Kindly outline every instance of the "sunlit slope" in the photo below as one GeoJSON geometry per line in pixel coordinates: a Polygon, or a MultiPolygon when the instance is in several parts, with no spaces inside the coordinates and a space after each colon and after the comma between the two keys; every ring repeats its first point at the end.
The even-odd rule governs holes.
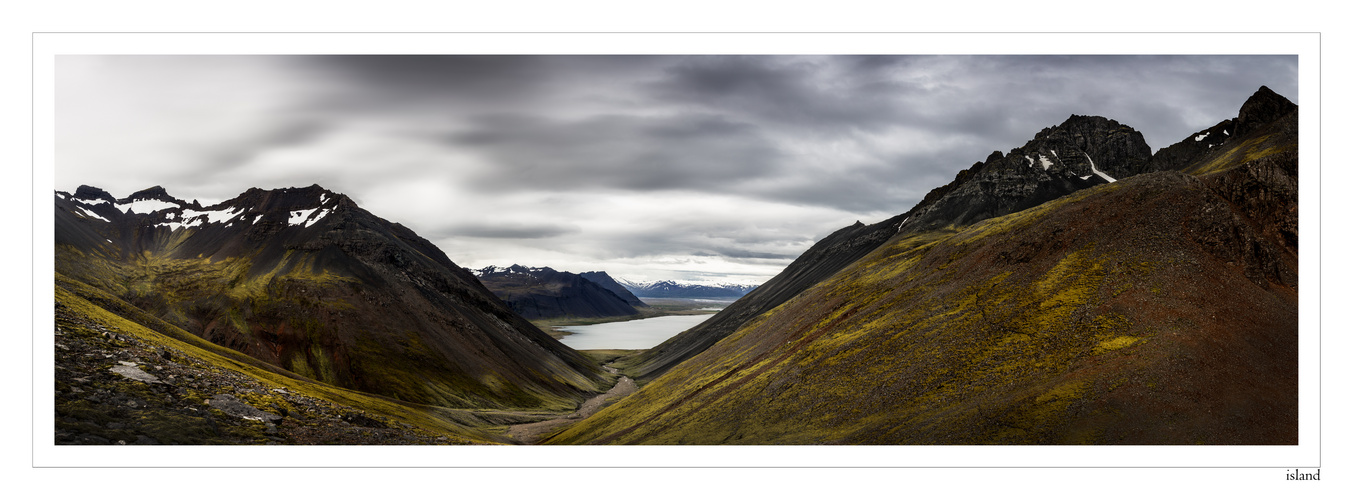
{"type": "Polygon", "coordinates": [[[1288,214],[1295,220],[1296,156],[1277,154],[1204,179],[1177,172],[1143,174],[1081,191],[1024,211],[960,228],[901,235],[836,274],[750,322],[710,348],[675,367],[627,399],[548,441],[563,444],[735,444],[1201,443],[1296,444],[1297,266],[1295,227],[1279,229],[1288,214]]]}

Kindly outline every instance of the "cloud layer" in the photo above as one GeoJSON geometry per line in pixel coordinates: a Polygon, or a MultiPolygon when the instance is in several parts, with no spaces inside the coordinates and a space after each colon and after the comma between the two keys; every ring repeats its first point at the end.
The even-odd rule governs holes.
{"type": "Polygon", "coordinates": [[[1296,56],[59,56],[57,66],[57,190],[95,184],[118,196],[159,184],[176,196],[209,202],[227,199],[248,188],[320,185],[349,195],[374,213],[412,228],[440,245],[456,263],[471,267],[517,263],[574,271],[601,270],[632,279],[706,279],[758,282],[771,276],[821,237],[856,220],[877,221],[910,208],[927,192],[993,151],[1014,148],[1073,114],[1106,116],[1136,128],[1158,149],[1234,115],[1245,98],[1264,84],[1297,103],[1296,56]]]}

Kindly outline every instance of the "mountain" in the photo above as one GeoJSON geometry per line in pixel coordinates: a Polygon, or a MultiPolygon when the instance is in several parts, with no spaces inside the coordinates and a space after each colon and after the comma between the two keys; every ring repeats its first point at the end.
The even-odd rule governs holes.
{"type": "Polygon", "coordinates": [[[900,233],[933,230],[945,227],[967,225],[984,219],[1017,212],[1092,186],[1108,183],[1144,170],[1152,154],[1139,131],[1105,118],[1073,115],[1059,125],[1041,130],[1032,140],[1006,154],[992,152],[987,159],[959,172],[950,184],[933,189],[910,211],[868,226],[859,221],[824,238],[788,266],[785,270],[702,324],[632,358],[616,363],[633,376],[650,379],[709,347],[754,318],[774,308],[864,256],[900,233]]]}
{"type": "Polygon", "coordinates": [[[1240,116],[1190,136],[1148,157],[1138,134],[1108,119],[1075,116],[1007,154],[993,154],[938,188],[908,212],[878,224],[849,226],[821,241],[776,277],[706,322],[616,366],[648,381],[639,392],[548,440],[558,444],[1293,444],[1297,442],[1297,106],[1263,88],[1242,105],[1240,116]]]}
{"type": "Polygon", "coordinates": [[[579,276],[599,285],[615,294],[627,303],[635,307],[647,307],[647,305],[626,288],[607,273],[603,271],[591,271],[587,272],[579,273],[579,276]]]}
{"type": "Polygon", "coordinates": [[[1144,171],[1151,156],[1150,149],[1139,132],[1115,121],[1100,117],[1073,115],[1060,125],[1043,129],[1030,142],[1005,154],[995,151],[986,159],[959,173],[954,182],[933,191],[899,223],[899,229],[928,230],[948,226],[963,226],[982,220],[1026,209],[1091,186],[1112,182],[1144,171]]]}
{"type": "Polygon", "coordinates": [[[316,186],[269,190],[251,189],[230,200],[209,206],[177,199],[158,186],[118,199],[98,188],[82,186],[73,193],[55,193],[56,278],[58,288],[96,304],[113,315],[165,335],[186,332],[297,376],[400,401],[454,408],[572,408],[612,378],[594,362],[554,340],[517,314],[432,244],[405,227],[374,216],[343,195],[316,186]]]}
{"type": "MultiPolygon", "coordinates": [[[[504,268],[492,266],[473,271],[479,280],[491,291],[503,300],[515,312],[528,319],[559,318],[597,318],[635,315],[639,313],[635,308],[636,304],[588,278],[574,273],[556,271],[548,267],[530,268],[518,265],[514,265],[504,268]]],[[[629,298],[641,305],[631,294],[629,298]]]]}
{"type": "Polygon", "coordinates": [[[635,295],[640,297],[663,298],[734,298],[741,297],[757,287],[753,285],[745,285],[721,283],[704,284],[700,283],[681,283],[670,280],[664,280],[652,282],[634,282],[626,280],[618,282],[635,295]]]}

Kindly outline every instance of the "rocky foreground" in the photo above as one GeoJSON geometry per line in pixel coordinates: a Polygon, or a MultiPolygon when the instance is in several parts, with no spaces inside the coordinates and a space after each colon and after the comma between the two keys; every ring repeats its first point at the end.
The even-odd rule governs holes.
{"type": "Polygon", "coordinates": [[[466,444],[459,440],[334,403],[293,393],[284,388],[269,388],[257,380],[226,369],[211,366],[180,351],[157,346],[65,310],[58,303],[55,333],[55,444],[123,445],[128,444],[388,444],[466,444]]]}

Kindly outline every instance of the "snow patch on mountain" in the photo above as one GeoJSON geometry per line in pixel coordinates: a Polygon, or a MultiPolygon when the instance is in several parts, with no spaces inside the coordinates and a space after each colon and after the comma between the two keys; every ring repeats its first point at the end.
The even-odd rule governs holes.
{"type": "Polygon", "coordinates": [[[1102,178],[1111,183],[1117,180],[1108,175],[1101,171],[1097,170],[1093,161],[1087,154],[1083,153],[1089,161],[1093,174],[1097,175],[1102,178]]]}
{"type": "Polygon", "coordinates": [[[617,282],[637,296],[660,298],[666,297],[677,298],[710,297],[739,297],[748,293],[757,287],[757,285],[701,281],[675,280],[662,280],[650,282],[639,282],[616,278],[617,282]]]}
{"type": "Polygon", "coordinates": [[[94,213],[83,207],[77,207],[79,210],[79,214],[87,218],[93,218],[101,220],[105,222],[110,222],[109,220],[95,213],[94,213]]]}
{"type": "Polygon", "coordinates": [[[479,269],[467,269],[477,277],[483,277],[494,274],[529,274],[543,272],[554,272],[553,268],[545,267],[527,267],[515,264],[507,267],[503,267],[490,265],[479,269]]]}
{"type": "Polygon", "coordinates": [[[127,203],[119,203],[115,206],[121,211],[125,213],[148,214],[163,210],[174,208],[180,208],[181,204],[174,203],[151,199],[146,199],[142,200],[134,200],[127,203]]]}
{"type": "Polygon", "coordinates": [[[240,208],[235,208],[218,210],[198,211],[186,208],[182,210],[180,219],[185,227],[196,227],[204,223],[219,223],[227,221],[240,214],[243,210],[240,208]]]}

